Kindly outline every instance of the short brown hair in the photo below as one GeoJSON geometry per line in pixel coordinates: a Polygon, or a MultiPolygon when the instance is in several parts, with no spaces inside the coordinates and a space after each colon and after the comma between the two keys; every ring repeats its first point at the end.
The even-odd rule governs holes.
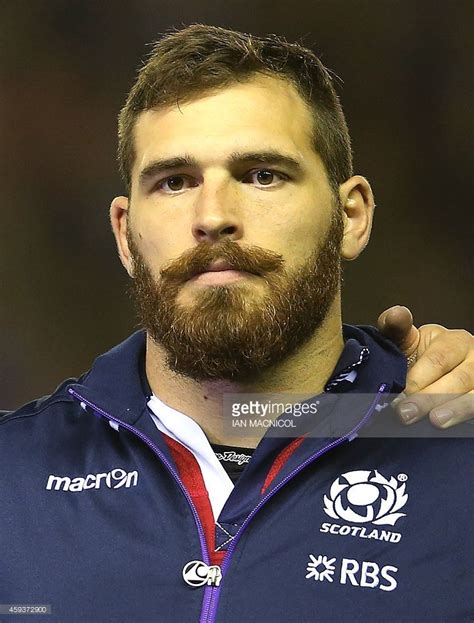
{"type": "Polygon", "coordinates": [[[256,73],[288,79],[314,114],[313,146],[324,163],[332,190],[337,194],[338,186],[352,175],[352,154],[349,133],[340,102],[334,88],[331,74],[312,51],[297,43],[288,43],[285,38],[273,34],[262,37],[204,24],[193,24],[180,30],[173,28],[152,44],[152,49],[138,73],[137,78],[118,117],[118,161],[121,176],[129,194],[131,190],[131,173],[135,158],[133,134],[136,119],[141,112],[151,109],[191,100],[212,90],[248,80],[256,73]]]}

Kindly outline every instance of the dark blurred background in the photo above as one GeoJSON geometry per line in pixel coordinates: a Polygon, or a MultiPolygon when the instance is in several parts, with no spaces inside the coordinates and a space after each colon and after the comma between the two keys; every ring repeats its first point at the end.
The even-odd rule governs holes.
{"type": "Polygon", "coordinates": [[[124,192],[116,168],[116,119],[148,44],[167,28],[201,22],[259,34],[278,33],[293,41],[302,37],[345,82],[339,90],[353,139],[356,171],[370,179],[377,199],[376,220],[369,247],[356,262],[347,264],[344,294],[344,322],[374,324],[380,311],[393,304],[404,303],[413,310],[417,323],[437,322],[447,326],[472,328],[472,203],[471,199],[473,103],[473,1],[370,0],[257,0],[185,2],[181,0],[124,0],[108,2],[85,0],[0,0],[1,199],[2,203],[0,258],[0,408],[12,408],[51,391],[62,379],[83,373],[97,355],[125,338],[137,325],[125,292],[126,274],[119,263],[108,221],[110,199],[124,192]]]}

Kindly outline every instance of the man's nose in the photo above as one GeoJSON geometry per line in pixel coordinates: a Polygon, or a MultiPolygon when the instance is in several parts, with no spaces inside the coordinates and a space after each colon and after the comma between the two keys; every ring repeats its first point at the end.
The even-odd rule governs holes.
{"type": "Polygon", "coordinates": [[[238,207],[238,201],[236,189],[231,188],[232,184],[221,181],[202,185],[202,190],[196,201],[192,229],[193,236],[199,242],[217,242],[226,236],[234,240],[241,238],[243,234],[243,228],[238,207]]]}

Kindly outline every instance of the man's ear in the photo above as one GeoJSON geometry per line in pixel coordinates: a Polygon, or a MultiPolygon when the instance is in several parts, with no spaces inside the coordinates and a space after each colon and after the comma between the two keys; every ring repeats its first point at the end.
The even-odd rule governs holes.
{"type": "Polygon", "coordinates": [[[110,208],[110,220],[115,239],[120,260],[122,264],[130,276],[133,277],[133,261],[131,256],[127,238],[127,229],[129,214],[129,199],[124,196],[118,196],[113,199],[110,208]]]}
{"type": "Polygon", "coordinates": [[[341,251],[342,259],[349,260],[353,260],[358,257],[368,243],[371,231],[374,211],[375,206],[373,193],[369,183],[363,176],[357,175],[351,177],[339,186],[339,195],[343,208],[344,230],[344,236],[341,251]]]}

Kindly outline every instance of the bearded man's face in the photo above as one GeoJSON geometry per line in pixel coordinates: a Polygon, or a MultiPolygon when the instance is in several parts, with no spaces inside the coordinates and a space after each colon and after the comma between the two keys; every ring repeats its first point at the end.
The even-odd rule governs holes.
{"type": "MultiPolygon", "coordinates": [[[[344,210],[329,183],[327,172],[313,144],[314,117],[292,83],[273,77],[257,75],[244,82],[239,82],[175,105],[143,111],[138,115],[134,128],[135,157],[131,173],[131,198],[115,198],[110,211],[123,263],[134,278],[130,284],[142,324],[156,343],[162,346],[170,369],[198,381],[207,379],[250,380],[252,376],[284,360],[311,337],[325,319],[339,289],[344,210]],[[218,260],[235,271],[208,272],[218,260]]],[[[344,235],[343,248],[357,233],[344,235]]]]}

